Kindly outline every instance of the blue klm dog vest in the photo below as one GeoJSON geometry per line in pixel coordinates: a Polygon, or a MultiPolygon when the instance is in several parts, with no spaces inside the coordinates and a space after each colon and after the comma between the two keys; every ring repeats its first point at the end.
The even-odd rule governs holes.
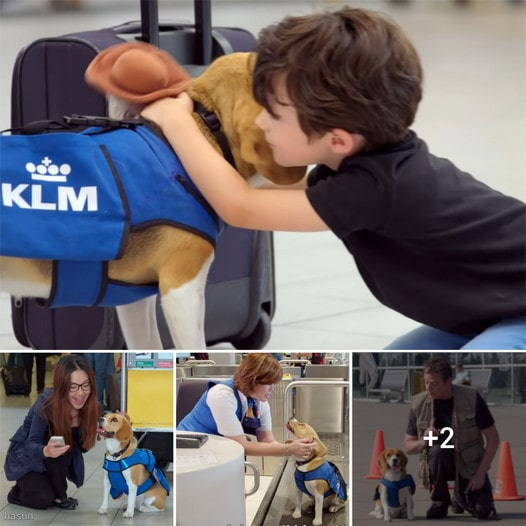
{"type": "Polygon", "coordinates": [[[79,133],[55,133],[32,135],[0,135],[1,214],[0,235],[0,255],[54,260],[52,293],[48,301],[51,306],[82,305],[98,305],[105,306],[129,303],[156,293],[158,284],[139,286],[118,282],[110,282],[107,276],[107,261],[121,258],[130,233],[155,225],[168,224],[193,232],[214,245],[224,225],[189,178],[176,155],[165,142],[145,125],[139,124],[133,127],[108,131],[100,127],[87,129],[79,133]]]}
{"type": "Polygon", "coordinates": [[[347,500],[347,487],[346,483],[335,464],[326,460],[325,462],[313,471],[303,472],[297,469],[295,471],[295,481],[298,488],[304,493],[312,497],[305,485],[305,481],[320,480],[325,480],[328,484],[330,489],[324,494],[324,498],[334,493],[339,498],[344,501],[347,500]]]}
{"type": "Polygon", "coordinates": [[[110,460],[105,458],[103,468],[107,471],[111,485],[110,495],[115,499],[120,497],[123,493],[128,494],[128,487],[122,471],[138,464],[143,464],[149,474],[148,479],[138,487],[137,495],[140,495],[150,489],[157,481],[167,491],[168,496],[170,492],[170,487],[162,470],[156,463],[155,458],[150,450],[144,449],[137,449],[132,455],[120,460],[110,460]]]}
{"type": "MultiPolygon", "coordinates": [[[[416,486],[412,476],[408,474],[405,478],[399,481],[391,481],[383,477],[381,479],[381,483],[386,487],[387,491],[387,495],[388,505],[391,507],[396,508],[400,507],[399,494],[399,490],[405,487],[409,486],[411,489],[411,494],[414,494],[416,490],[416,486]]],[[[377,486],[373,500],[377,500],[380,499],[379,491],[377,486]]]]}

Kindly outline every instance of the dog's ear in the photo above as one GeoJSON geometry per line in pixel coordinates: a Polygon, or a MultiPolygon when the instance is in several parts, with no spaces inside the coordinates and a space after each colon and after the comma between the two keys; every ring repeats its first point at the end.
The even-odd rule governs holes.
{"type": "Polygon", "coordinates": [[[381,469],[382,473],[386,471],[387,463],[385,456],[386,451],[384,449],[379,455],[377,460],[378,464],[381,469]]]}
{"type": "Polygon", "coordinates": [[[120,415],[118,415],[120,423],[119,429],[115,432],[115,436],[117,440],[121,442],[123,441],[127,441],[131,438],[132,434],[131,426],[126,418],[120,415]]]}
{"type": "Polygon", "coordinates": [[[408,460],[407,456],[405,455],[403,451],[400,450],[401,464],[404,469],[407,466],[408,460]]]}

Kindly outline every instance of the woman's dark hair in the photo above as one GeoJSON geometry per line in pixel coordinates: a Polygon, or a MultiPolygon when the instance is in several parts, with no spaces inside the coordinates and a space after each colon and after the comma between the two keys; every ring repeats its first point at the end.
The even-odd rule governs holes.
{"type": "Polygon", "coordinates": [[[254,352],[249,354],[243,358],[239,367],[234,375],[234,386],[246,395],[250,394],[256,385],[272,385],[278,383],[281,379],[283,374],[281,366],[277,359],[274,355],[267,353],[258,353],[254,352]]]}
{"type": "Polygon", "coordinates": [[[414,120],[417,108],[422,96],[422,69],[417,52],[401,29],[384,15],[363,9],[345,8],[337,11],[285,18],[279,23],[263,29],[258,37],[253,82],[254,98],[270,113],[273,102],[292,103],[297,112],[300,125],[304,133],[310,137],[323,134],[336,127],[364,136],[370,149],[398,142],[403,139],[414,120]],[[276,90],[279,81],[283,82],[290,101],[278,101],[276,90]]]}
{"type": "Polygon", "coordinates": [[[71,419],[71,405],[68,399],[72,373],[76,370],[83,370],[87,375],[92,388],[84,405],[79,411],[79,441],[84,450],[89,450],[95,445],[96,437],[97,422],[100,415],[100,408],[97,397],[95,376],[92,368],[88,362],[83,356],[76,354],[69,354],[60,358],[54,368],[53,391],[49,398],[45,400],[42,406],[42,414],[48,420],[49,434],[63,436],[67,444],[72,444],[71,419]]]}

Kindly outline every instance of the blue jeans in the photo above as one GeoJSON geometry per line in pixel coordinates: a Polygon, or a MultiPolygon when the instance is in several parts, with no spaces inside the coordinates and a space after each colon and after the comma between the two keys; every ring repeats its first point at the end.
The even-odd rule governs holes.
{"type": "Polygon", "coordinates": [[[386,350],[526,350],[526,318],[521,317],[502,321],[488,328],[482,332],[472,337],[466,337],[425,326],[421,326],[398,338],[385,347],[386,350]]]}

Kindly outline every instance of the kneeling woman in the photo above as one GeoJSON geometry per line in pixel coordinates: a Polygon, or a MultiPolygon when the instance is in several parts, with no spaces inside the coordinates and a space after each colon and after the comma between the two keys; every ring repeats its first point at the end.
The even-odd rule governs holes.
{"type": "Polygon", "coordinates": [[[46,389],[29,411],[23,423],[12,438],[6,457],[4,468],[7,479],[17,483],[9,492],[8,499],[10,503],[32,508],[43,509],[53,506],[64,509],[74,509],[78,504],[76,500],[67,496],[67,478],[80,487],[84,480],[84,460],[82,455],[95,445],[98,418],[102,413],[96,394],[94,373],[86,359],[79,355],[72,355],[63,356],[55,366],[53,389],[46,389]],[[64,445],[58,441],[50,439],[54,436],[64,437],[64,445]]]}
{"type": "Polygon", "coordinates": [[[280,365],[275,356],[267,353],[250,353],[242,361],[233,378],[218,384],[211,382],[191,412],[183,418],[176,429],[224,436],[238,442],[244,447],[246,455],[283,456],[291,454],[307,458],[316,444],[309,439],[304,439],[285,444],[276,441],[273,437],[271,415],[268,400],[274,389],[274,385],[280,381],[283,373],[280,365]],[[245,434],[256,435],[257,441],[248,441],[245,434]]]}

